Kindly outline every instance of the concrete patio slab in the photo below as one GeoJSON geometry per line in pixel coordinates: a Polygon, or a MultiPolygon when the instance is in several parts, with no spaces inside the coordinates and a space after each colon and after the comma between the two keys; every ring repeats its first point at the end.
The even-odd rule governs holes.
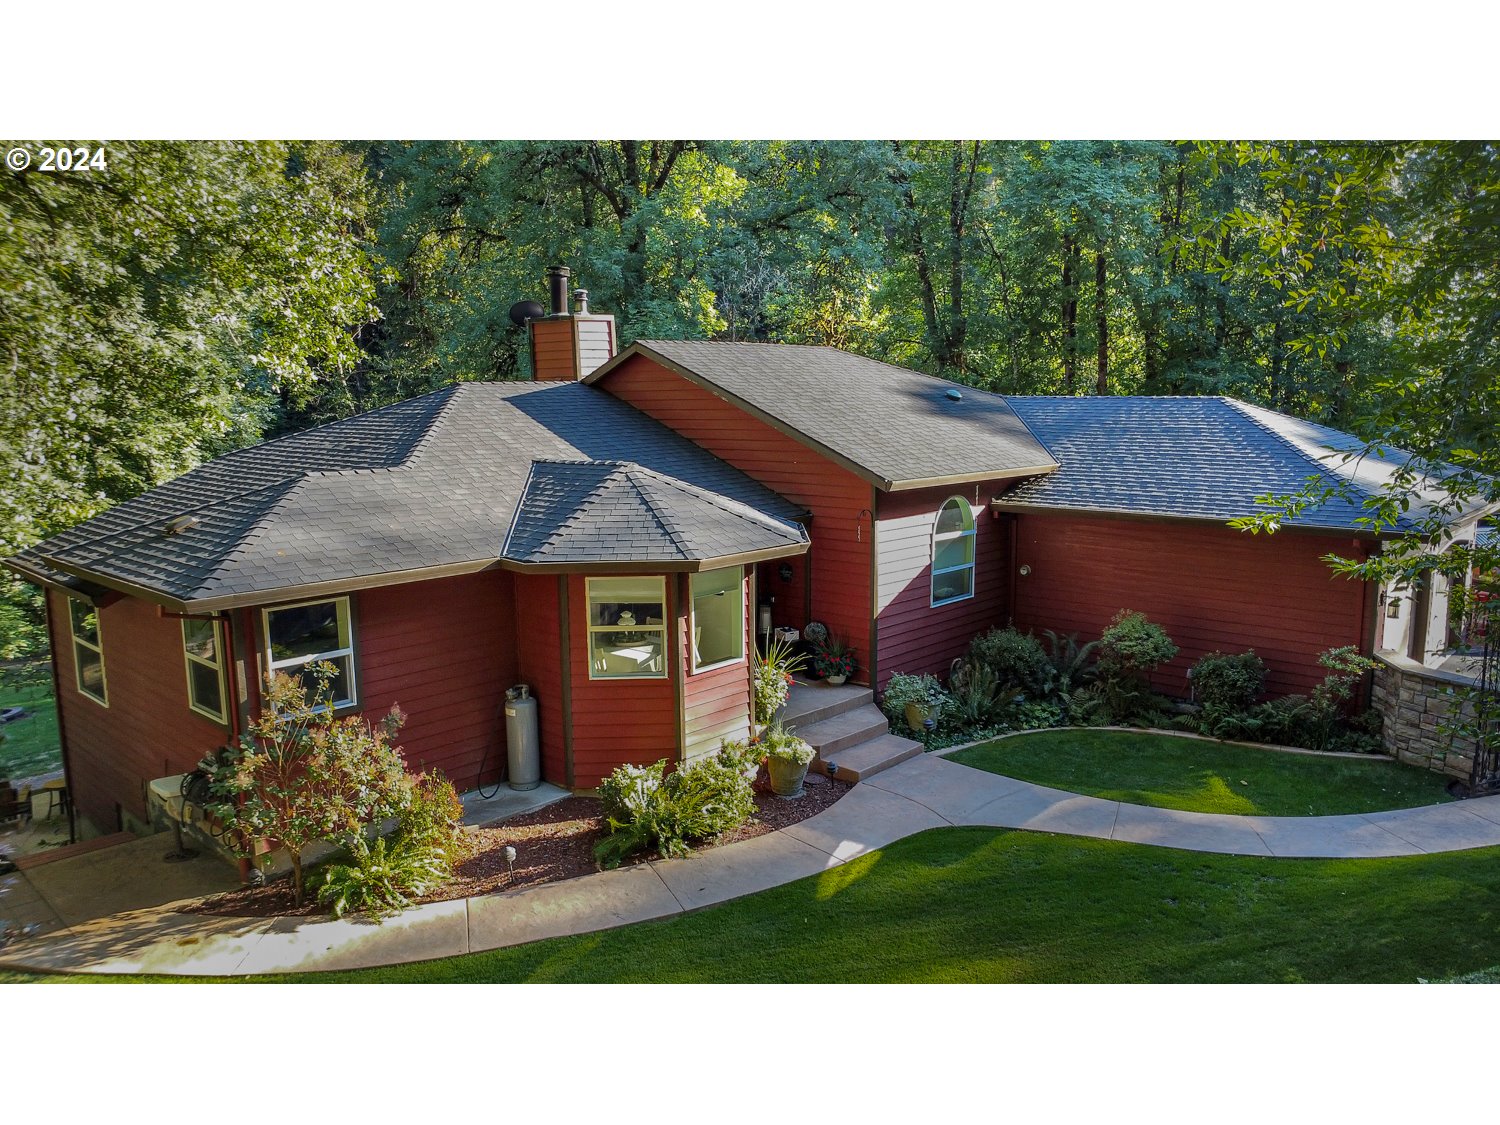
{"type": "Polygon", "coordinates": [[[1027,784],[1022,781],[955,763],[930,754],[925,754],[894,767],[862,783],[887,790],[922,804],[949,821],[956,822],[975,809],[1017,791],[1027,784]]]}
{"type": "Polygon", "coordinates": [[[1245,817],[1275,856],[1291,858],[1333,858],[1346,857],[1369,858],[1417,854],[1418,850],[1396,835],[1360,816],[1348,815],[1304,818],[1282,817],[1245,817]]]}
{"type": "Polygon", "coordinates": [[[15,872],[8,875],[0,876],[0,917],[4,917],[7,909],[40,900],[40,895],[23,872],[15,872]]]}
{"type": "Polygon", "coordinates": [[[1110,839],[1117,818],[1118,802],[1070,793],[1023,782],[1021,788],[968,814],[961,822],[967,825],[994,826],[1105,839],[1110,839]]]}
{"type": "Polygon", "coordinates": [[[8,965],[42,971],[74,971],[103,973],[234,974],[251,946],[271,923],[268,919],[229,918],[181,912],[168,908],[130,912],[85,923],[49,939],[33,939],[15,944],[0,954],[8,965]]]}
{"type": "Polygon", "coordinates": [[[1271,856],[1271,851],[1255,829],[1242,817],[1186,812],[1121,803],[1112,836],[1114,840],[1212,853],[1271,856]]]}
{"type": "Polygon", "coordinates": [[[657,861],[650,863],[684,910],[693,910],[727,901],[819,873],[837,865],[838,861],[824,851],[781,831],[754,839],[695,854],[685,859],[657,861]]]}
{"type": "Polygon", "coordinates": [[[234,866],[206,853],[184,862],[165,862],[163,857],[174,848],[173,836],[163,833],[29,869],[26,878],[68,927],[98,918],[233,890],[241,884],[234,866]]]}
{"type": "Polygon", "coordinates": [[[248,948],[235,971],[240,974],[345,970],[459,955],[468,952],[467,902],[460,899],[417,905],[383,921],[353,917],[334,920],[298,918],[276,918],[248,948]]]}
{"type": "Polygon", "coordinates": [[[543,782],[533,789],[521,791],[513,790],[505,783],[501,783],[498,791],[487,797],[475,790],[465,794],[461,798],[464,809],[463,824],[482,827],[544,807],[571,796],[570,790],[543,782]]]}
{"type": "Polygon", "coordinates": [[[877,786],[871,781],[856,786],[836,803],[819,815],[783,829],[784,833],[825,853],[842,862],[882,847],[904,837],[930,828],[946,826],[951,823],[926,806],[877,786]]]}
{"type": "Polygon", "coordinates": [[[1481,847],[1500,845],[1500,824],[1469,811],[1465,802],[1432,807],[1365,814],[1365,819],[1383,828],[1425,852],[1453,851],[1481,847]]]}
{"type": "Polygon", "coordinates": [[[470,949],[476,952],[561,936],[595,931],[680,914],[683,908],[650,865],[643,864],[512,892],[486,895],[469,900],[468,935],[470,949]]]}

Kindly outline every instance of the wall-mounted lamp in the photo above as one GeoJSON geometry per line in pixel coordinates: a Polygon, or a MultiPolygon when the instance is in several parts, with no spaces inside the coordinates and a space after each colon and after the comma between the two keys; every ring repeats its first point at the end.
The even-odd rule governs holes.
{"type": "Polygon", "coordinates": [[[1019,569],[1019,574],[1023,577],[1029,576],[1032,571],[1031,567],[1027,564],[1022,564],[1019,569]]]}
{"type": "Polygon", "coordinates": [[[778,567],[778,576],[784,582],[791,582],[793,575],[793,569],[790,564],[784,563],[778,567]]]}

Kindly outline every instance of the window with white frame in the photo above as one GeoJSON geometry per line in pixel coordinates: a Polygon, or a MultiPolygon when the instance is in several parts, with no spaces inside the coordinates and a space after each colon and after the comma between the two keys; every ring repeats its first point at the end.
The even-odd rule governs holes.
{"type": "Polygon", "coordinates": [[[349,598],[341,597],[266,609],[263,613],[268,673],[273,675],[278,672],[301,678],[311,693],[314,686],[311,677],[302,677],[303,669],[315,662],[328,662],[337,669],[327,689],[335,707],[352,706],[357,700],[349,598]]]}
{"type": "Polygon", "coordinates": [[[665,579],[659,576],[587,578],[590,678],[665,678],[667,674],[665,610],[665,579]]]}
{"type": "Polygon", "coordinates": [[[952,497],[945,502],[938,514],[934,527],[931,557],[931,605],[936,606],[972,597],[974,593],[975,547],[975,523],[970,505],[961,497],[952,497]]]}
{"type": "Polygon", "coordinates": [[[730,567],[692,574],[690,582],[691,589],[692,671],[696,672],[737,662],[744,657],[744,610],[741,567],[730,567]]]}
{"type": "Polygon", "coordinates": [[[79,692],[93,699],[102,705],[108,706],[101,632],[97,608],[77,599],[69,598],[69,609],[77,688],[79,692]]]}
{"type": "Polygon", "coordinates": [[[226,705],[225,666],[220,623],[213,620],[185,619],[181,622],[186,670],[188,698],[190,709],[219,723],[227,722],[226,705]]]}

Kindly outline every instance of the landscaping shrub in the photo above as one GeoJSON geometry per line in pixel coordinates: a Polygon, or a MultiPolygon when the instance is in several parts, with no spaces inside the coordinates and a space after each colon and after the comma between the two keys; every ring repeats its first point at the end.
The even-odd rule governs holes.
{"type": "Polygon", "coordinates": [[[757,726],[764,727],[772,722],[776,714],[786,703],[794,674],[803,668],[806,658],[792,652],[790,644],[774,639],[756,665],[754,677],[755,715],[757,726]]]}
{"type": "Polygon", "coordinates": [[[1078,633],[1060,634],[1047,628],[1043,633],[1047,640],[1047,655],[1053,671],[1049,693],[1065,698],[1078,688],[1094,680],[1097,674],[1090,662],[1099,645],[1098,640],[1079,645],[1078,633]]]}
{"type": "Polygon", "coordinates": [[[1052,662],[1038,638],[1020,632],[1013,627],[990,630],[973,638],[968,649],[968,663],[983,665],[991,670],[1002,687],[1015,687],[1033,698],[1047,694],[1056,678],[1052,662]]]}
{"type": "Polygon", "coordinates": [[[466,849],[461,828],[464,811],[462,803],[453,785],[438,771],[418,775],[413,781],[411,803],[401,814],[395,838],[401,841],[435,848],[449,867],[464,856],[466,849]]]}
{"type": "Polygon", "coordinates": [[[1214,652],[1202,657],[1190,670],[1194,697],[1201,709],[1198,724],[1203,733],[1225,738],[1222,730],[1236,730],[1264,690],[1266,671],[1265,663],[1252,650],[1236,655],[1214,652]]]}
{"type": "Polygon", "coordinates": [[[349,863],[330,863],[321,872],[318,901],[340,918],[346,913],[368,913],[376,917],[392,914],[410,905],[412,900],[436,888],[450,877],[451,869],[439,846],[416,838],[379,837],[370,845],[361,834],[349,843],[349,863]]]}
{"type": "Polygon", "coordinates": [[[776,723],[763,733],[758,746],[766,757],[772,757],[799,765],[809,765],[817,754],[814,748],[807,742],[776,723]]]}
{"type": "Polygon", "coordinates": [[[595,845],[595,858],[610,869],[632,854],[652,848],[664,856],[684,855],[690,850],[688,841],[716,836],[741,825],[754,811],[753,791],[746,775],[744,755],[732,744],[715,754],[667,774],[665,759],[647,767],[620,766],[598,786],[610,832],[595,845]]]}
{"type": "Polygon", "coordinates": [[[1098,642],[1098,690],[1087,693],[1085,712],[1090,720],[1101,714],[1105,722],[1118,723],[1139,722],[1163,710],[1163,701],[1150,688],[1149,678],[1152,671],[1174,658],[1179,650],[1163,629],[1136,611],[1120,610],[1098,642]]]}
{"type": "Polygon", "coordinates": [[[949,677],[948,692],[951,698],[946,714],[950,721],[961,726],[971,727],[998,720],[1022,695],[1020,689],[1004,685],[995,671],[989,665],[971,660],[957,660],[949,677]]]}
{"type": "Polygon", "coordinates": [[[399,749],[391,744],[405,717],[395,708],[375,727],[360,716],[335,717],[329,688],[337,669],[325,661],[307,666],[314,683],[311,693],[301,679],[278,673],[266,683],[265,708],[238,745],[209,756],[199,764],[210,776],[214,802],[209,810],[226,829],[226,837],[243,857],[253,858],[257,840],[271,840],[286,848],[291,861],[294,901],[300,906],[304,899],[303,851],[316,840],[353,848],[369,827],[401,814],[412,802],[412,782],[399,749]]]}

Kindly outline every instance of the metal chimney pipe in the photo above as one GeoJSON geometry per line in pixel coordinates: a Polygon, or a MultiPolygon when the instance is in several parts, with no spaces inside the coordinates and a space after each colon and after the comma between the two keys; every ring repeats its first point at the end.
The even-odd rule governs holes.
{"type": "Polygon", "coordinates": [[[572,295],[574,307],[574,311],[576,315],[585,316],[589,314],[588,303],[588,290],[583,288],[578,288],[573,291],[572,295]]]}
{"type": "Polygon", "coordinates": [[[571,271],[567,266],[548,266],[547,275],[551,307],[550,314],[554,316],[568,315],[568,283],[571,271]]]}

